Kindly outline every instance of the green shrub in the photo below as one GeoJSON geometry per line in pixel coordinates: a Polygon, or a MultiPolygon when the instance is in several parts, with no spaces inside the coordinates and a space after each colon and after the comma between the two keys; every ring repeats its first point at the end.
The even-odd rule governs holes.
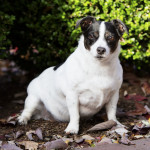
{"type": "Polygon", "coordinates": [[[25,63],[25,61],[34,64],[37,68],[42,69],[51,65],[64,61],[69,54],[74,51],[74,50],[77,45],[77,40],[81,33],[81,29],[75,29],[75,25],[77,20],[83,17],[88,15],[95,16],[98,20],[102,20],[109,21],[117,18],[123,21],[129,28],[129,36],[124,35],[125,42],[121,42],[122,46],[121,59],[133,62],[139,68],[145,63],[150,66],[150,44],[149,40],[150,36],[150,24],[149,20],[150,16],[150,0],[114,0],[65,0],[35,0],[25,0],[15,1],[11,3],[7,0],[2,2],[4,3],[0,7],[3,12],[10,15],[14,15],[16,18],[13,27],[10,31],[9,38],[15,48],[16,45],[19,49],[17,55],[14,56],[14,59],[19,62],[20,65],[25,63]],[[5,4],[7,1],[7,5],[5,4]],[[38,52],[34,50],[38,50],[38,52]]]}
{"type": "Polygon", "coordinates": [[[0,11],[0,58],[6,58],[8,55],[7,51],[6,51],[10,45],[11,43],[11,42],[7,37],[10,32],[11,25],[13,24],[13,20],[16,18],[14,16],[3,13],[5,12],[0,11]]]}

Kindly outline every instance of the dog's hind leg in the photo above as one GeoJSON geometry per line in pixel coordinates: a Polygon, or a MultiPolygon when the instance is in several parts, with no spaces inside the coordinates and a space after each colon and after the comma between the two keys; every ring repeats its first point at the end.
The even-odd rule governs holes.
{"type": "Polygon", "coordinates": [[[33,95],[31,95],[29,94],[26,99],[25,102],[25,106],[23,111],[19,117],[18,116],[18,120],[19,124],[27,124],[28,120],[30,120],[30,119],[32,116],[35,110],[38,106],[39,102],[40,104],[40,99],[33,95]]]}

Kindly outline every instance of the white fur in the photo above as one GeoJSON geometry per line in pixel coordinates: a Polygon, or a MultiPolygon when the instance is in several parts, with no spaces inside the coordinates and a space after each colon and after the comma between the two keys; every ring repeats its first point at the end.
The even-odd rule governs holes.
{"type": "Polygon", "coordinates": [[[28,87],[28,96],[25,102],[25,107],[19,119],[20,124],[26,124],[31,117],[34,112],[39,106],[41,100],[46,108],[56,120],[63,121],[69,121],[69,123],[65,131],[65,132],[70,133],[78,133],[79,127],[79,117],[87,117],[91,116],[95,114],[106,104],[106,109],[109,120],[113,119],[113,120],[117,121],[116,116],[116,109],[119,96],[119,90],[121,86],[122,80],[122,68],[119,61],[118,57],[120,50],[120,44],[118,43],[117,49],[111,54],[106,42],[104,38],[105,28],[104,23],[101,23],[100,30],[100,36],[96,43],[91,46],[91,50],[87,50],[84,46],[84,38],[85,37],[81,36],[78,47],[68,58],[65,63],[61,66],[54,72],[53,67],[47,69],[40,75],[31,82],[28,87]],[[105,47],[106,51],[105,57],[101,60],[96,58],[96,49],[100,46],[105,47]]]}

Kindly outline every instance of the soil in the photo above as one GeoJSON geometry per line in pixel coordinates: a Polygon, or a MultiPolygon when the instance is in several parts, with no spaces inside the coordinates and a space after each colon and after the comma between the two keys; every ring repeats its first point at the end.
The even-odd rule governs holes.
{"type": "MultiPolygon", "coordinates": [[[[13,72],[9,71],[5,71],[7,72],[0,73],[0,119],[8,118],[9,116],[13,114],[18,113],[23,109],[24,105],[24,104],[13,103],[15,102],[13,101],[20,100],[24,100],[26,96],[26,90],[27,86],[31,80],[35,75],[27,73],[25,74],[17,74],[13,72]],[[16,96],[19,92],[21,96],[16,96]]],[[[66,136],[65,135],[64,131],[67,126],[67,123],[58,122],[54,121],[53,122],[49,121],[41,120],[42,119],[38,120],[31,120],[26,126],[14,125],[16,126],[10,125],[4,125],[0,124],[0,136],[13,134],[15,132],[22,130],[26,132],[32,130],[34,130],[40,127],[44,136],[44,141],[50,140],[54,139],[54,135],[66,136]]],[[[141,83],[144,81],[150,81],[149,77],[140,78],[135,75],[136,74],[130,73],[125,73],[124,76],[124,81],[120,90],[120,96],[117,109],[120,111],[127,112],[132,110],[135,109],[135,102],[131,100],[126,100],[124,97],[124,93],[125,89],[130,94],[136,93],[136,94],[144,96],[144,94],[141,89],[141,83]]],[[[80,123],[80,130],[79,134],[84,134],[90,128],[96,124],[107,120],[106,114],[105,113],[105,109],[103,109],[97,114],[91,118],[87,120],[81,120],[80,123]]],[[[130,127],[132,123],[137,121],[137,117],[128,117],[122,116],[118,114],[118,117],[117,117],[120,122],[128,127],[130,127]]],[[[98,132],[90,133],[90,135],[94,137],[101,136],[106,134],[106,131],[96,131],[98,132]]],[[[139,102],[150,107],[150,98],[147,99],[139,102]]],[[[28,140],[26,135],[20,137],[19,140],[28,140]]],[[[5,140],[11,140],[11,138],[7,139],[5,140]]],[[[74,135],[69,135],[72,136],[74,135]]]]}

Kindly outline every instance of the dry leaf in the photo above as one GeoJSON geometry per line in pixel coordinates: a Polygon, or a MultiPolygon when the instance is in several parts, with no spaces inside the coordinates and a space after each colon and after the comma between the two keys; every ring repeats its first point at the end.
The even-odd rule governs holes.
{"type": "Polygon", "coordinates": [[[88,132],[100,130],[103,130],[108,129],[118,124],[114,121],[112,120],[108,120],[110,121],[103,122],[96,125],[89,129],[88,132]]]}
{"type": "Polygon", "coordinates": [[[132,95],[128,95],[124,96],[126,100],[131,100],[140,101],[147,100],[147,97],[141,96],[142,95],[130,94],[132,95]]]}
{"type": "Polygon", "coordinates": [[[89,144],[90,145],[91,145],[93,141],[91,140],[85,140],[85,142],[89,144]]]}
{"type": "Polygon", "coordinates": [[[35,131],[36,136],[37,135],[40,140],[43,140],[43,137],[41,128],[37,128],[35,131]]]}
{"type": "Polygon", "coordinates": [[[16,125],[18,116],[20,115],[18,114],[14,114],[10,116],[10,118],[9,116],[7,120],[7,124],[11,124],[16,125]]]}
{"type": "Polygon", "coordinates": [[[64,138],[61,138],[67,145],[72,142],[73,142],[73,139],[72,138],[68,138],[62,137],[64,138]]]}
{"type": "Polygon", "coordinates": [[[150,114],[150,109],[146,104],[144,107],[149,114],[150,114]]]}
{"type": "Polygon", "coordinates": [[[148,120],[144,121],[146,120],[144,120],[138,123],[136,123],[136,125],[132,128],[132,132],[137,135],[137,134],[141,134],[144,135],[148,133],[150,129],[150,125],[148,120]]]}
{"type": "Polygon", "coordinates": [[[57,139],[57,140],[45,143],[42,147],[45,147],[47,149],[45,150],[56,149],[65,149],[69,146],[61,139],[57,139]]]}
{"type": "Polygon", "coordinates": [[[1,146],[1,150],[23,150],[15,145],[15,144],[8,143],[6,144],[5,144],[1,146]]]}
{"type": "Polygon", "coordinates": [[[145,114],[147,113],[147,111],[143,105],[141,104],[136,102],[135,104],[136,108],[135,110],[127,112],[126,114],[129,116],[133,116],[145,114]]]}
{"type": "Polygon", "coordinates": [[[115,140],[116,139],[112,139],[112,143],[114,143],[118,144],[119,143],[119,139],[115,140]]]}
{"type": "Polygon", "coordinates": [[[8,119],[0,119],[0,123],[4,125],[16,125],[17,121],[17,116],[18,118],[19,114],[14,114],[10,116],[9,115],[8,119]]]}
{"type": "Polygon", "coordinates": [[[122,144],[129,145],[133,144],[128,138],[126,134],[124,132],[123,136],[122,136],[120,141],[122,144]]]}
{"type": "Polygon", "coordinates": [[[95,140],[95,138],[89,135],[83,135],[82,138],[86,140],[95,140]]]}
{"type": "Polygon", "coordinates": [[[142,135],[135,135],[134,138],[136,139],[140,139],[145,137],[142,135]]]}
{"type": "Polygon", "coordinates": [[[17,131],[15,135],[15,138],[19,138],[20,136],[24,134],[24,131],[20,131],[22,130],[18,131],[17,131]]]}
{"type": "Polygon", "coordinates": [[[102,139],[99,143],[95,144],[97,145],[110,144],[112,144],[112,140],[110,138],[106,137],[105,137],[103,138],[102,139]]]}
{"type": "Polygon", "coordinates": [[[81,136],[74,136],[74,141],[78,144],[82,143],[83,141],[84,143],[84,138],[81,136]]]}
{"type": "Polygon", "coordinates": [[[150,96],[150,84],[148,82],[144,82],[143,84],[142,82],[141,88],[145,95],[146,96],[150,96]]]}
{"type": "Polygon", "coordinates": [[[35,131],[33,130],[28,131],[30,132],[26,132],[26,134],[29,140],[34,140],[32,136],[32,134],[35,134],[35,131]]]}
{"type": "Polygon", "coordinates": [[[125,134],[129,132],[126,128],[125,130],[125,127],[117,127],[115,128],[110,131],[108,131],[109,134],[116,133],[122,136],[124,135],[122,134],[125,134]]]}
{"type": "Polygon", "coordinates": [[[21,141],[23,142],[18,142],[18,144],[25,146],[25,149],[30,150],[37,150],[38,146],[38,143],[37,142],[29,141],[21,141]]]}

